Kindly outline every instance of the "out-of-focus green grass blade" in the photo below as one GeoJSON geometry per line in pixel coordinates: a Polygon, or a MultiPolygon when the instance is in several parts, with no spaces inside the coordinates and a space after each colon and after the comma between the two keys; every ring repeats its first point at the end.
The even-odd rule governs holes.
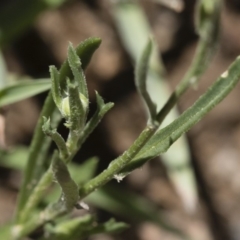
{"type": "MultiPolygon", "coordinates": [[[[29,149],[26,147],[22,146],[18,146],[8,152],[0,152],[0,165],[9,168],[17,170],[23,171],[25,166],[26,166],[28,154],[29,154],[29,149]]],[[[80,186],[85,183],[93,177],[95,173],[97,168],[98,162],[99,161],[97,157],[93,157],[89,159],[87,159],[84,163],[80,164],[77,164],[73,162],[71,162],[68,166],[69,170],[71,173],[71,175],[74,179],[80,186]]]]}
{"type": "MultiPolygon", "coordinates": [[[[134,62],[138,59],[146,44],[151,33],[151,31],[146,18],[140,6],[135,3],[125,1],[113,4],[113,15],[121,37],[125,47],[134,61],[134,62]]],[[[169,175],[182,199],[184,206],[191,205],[192,210],[195,207],[197,198],[195,178],[190,163],[190,154],[188,145],[185,136],[182,136],[177,142],[173,144],[169,150],[161,156],[168,171],[169,175]],[[177,170],[179,165],[186,167],[180,172],[177,170]]],[[[147,88],[151,98],[157,106],[157,110],[160,110],[170,96],[170,90],[165,80],[164,82],[164,69],[159,58],[156,43],[154,43],[154,47],[150,58],[149,69],[147,76],[147,88]]],[[[166,126],[179,116],[175,107],[168,115],[161,126],[162,127],[166,126]]]]}
{"type": "Polygon", "coordinates": [[[2,89],[7,84],[7,80],[6,76],[7,72],[5,62],[2,54],[0,51],[0,89],[2,89]]]}
{"type": "Polygon", "coordinates": [[[20,82],[10,85],[0,90],[0,107],[28,98],[48,90],[51,88],[51,81],[48,79],[39,79],[34,81],[30,80],[20,81],[20,82]]]}
{"type": "Polygon", "coordinates": [[[89,159],[87,159],[84,163],[80,164],[77,164],[73,162],[68,165],[69,170],[71,173],[72,178],[76,181],[78,185],[82,185],[88,181],[94,176],[98,165],[99,160],[97,157],[93,157],[89,159]]]}
{"type": "Polygon", "coordinates": [[[67,0],[33,0],[35,1],[29,0],[18,0],[9,2],[7,6],[0,9],[0,47],[8,43],[24,31],[27,27],[31,26],[38,15],[43,11],[51,8],[55,8],[61,5],[61,4],[67,0]]]}
{"type": "Polygon", "coordinates": [[[29,152],[28,148],[23,146],[19,146],[13,149],[8,152],[1,152],[0,155],[0,165],[5,167],[17,170],[23,171],[25,166],[26,166],[26,163],[29,152]]]}
{"type": "Polygon", "coordinates": [[[153,203],[142,197],[137,195],[138,194],[131,193],[120,187],[112,186],[109,184],[89,195],[86,199],[86,201],[94,205],[107,211],[121,216],[127,219],[140,222],[149,221],[154,223],[158,225],[166,230],[177,234],[178,235],[182,235],[182,233],[162,216],[160,211],[158,209],[153,203]]]}

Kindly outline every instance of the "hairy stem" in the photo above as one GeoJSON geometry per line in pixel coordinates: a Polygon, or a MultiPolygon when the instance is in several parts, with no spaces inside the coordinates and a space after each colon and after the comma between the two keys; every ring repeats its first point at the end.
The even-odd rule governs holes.
{"type": "Polygon", "coordinates": [[[104,185],[108,182],[126,166],[137,154],[147,142],[155,132],[157,130],[158,126],[159,125],[149,125],[144,129],[140,135],[135,141],[132,146],[119,157],[111,162],[108,168],[91,180],[85,185],[80,189],[79,194],[81,199],[83,198],[95,190],[104,185]]]}

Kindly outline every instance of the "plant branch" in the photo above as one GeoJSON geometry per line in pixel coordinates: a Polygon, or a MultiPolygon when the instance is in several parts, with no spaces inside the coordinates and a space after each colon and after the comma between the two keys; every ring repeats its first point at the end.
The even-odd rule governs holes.
{"type": "Polygon", "coordinates": [[[78,148],[81,148],[82,145],[88,137],[93,131],[105,115],[114,105],[114,104],[110,102],[105,104],[101,96],[96,92],[97,109],[93,116],[87,123],[84,128],[80,138],[78,142],[78,148]]]}
{"type": "MultiPolygon", "coordinates": [[[[52,116],[56,109],[51,93],[50,92],[46,100],[40,116],[35,131],[33,139],[31,143],[27,166],[26,166],[24,174],[24,178],[19,195],[17,207],[16,212],[16,222],[20,221],[19,220],[20,212],[25,204],[31,192],[35,185],[34,182],[40,179],[34,179],[37,171],[39,174],[39,169],[42,169],[44,162],[41,156],[40,152],[42,152],[44,146],[44,150],[49,148],[44,143],[45,136],[42,131],[43,120],[43,116],[47,117],[47,118],[52,116]]],[[[91,38],[86,40],[79,45],[76,50],[78,55],[82,61],[82,68],[85,69],[89,62],[92,56],[95,51],[99,46],[102,41],[98,38],[91,38]]],[[[59,77],[60,85],[65,86],[65,80],[67,76],[71,77],[72,75],[71,70],[69,66],[67,61],[65,61],[61,68],[59,73],[59,77]]],[[[57,126],[59,122],[56,121],[57,126]]],[[[50,144],[50,140],[48,143],[50,144]]]]}
{"type": "Polygon", "coordinates": [[[67,158],[68,158],[69,155],[67,147],[65,142],[61,135],[55,130],[57,129],[51,129],[50,124],[50,119],[47,120],[44,116],[44,123],[42,128],[44,133],[48,136],[54,141],[58,148],[59,149],[60,157],[63,160],[67,158]]]}
{"type": "Polygon", "coordinates": [[[166,127],[158,131],[141,150],[132,161],[128,163],[126,167],[123,169],[122,173],[128,173],[140,167],[148,161],[153,158],[167,151],[172,144],[183,134],[186,132],[194,125],[198,122],[219,103],[229,94],[232,89],[236,86],[240,79],[240,55],[230,66],[206,92],[189,108],[179,117],[174,121],[166,127]]]}
{"type": "MultiPolygon", "coordinates": [[[[33,190],[33,191],[28,200],[24,208],[21,212],[20,218],[19,222],[23,223],[28,219],[31,214],[31,213],[40,201],[45,190],[51,185],[53,178],[52,171],[50,167],[49,168],[42,177],[38,183],[33,190]]],[[[55,158],[58,158],[58,153],[56,150],[53,154],[52,158],[52,162],[55,158]]]]}
{"type": "MultiPolygon", "coordinates": [[[[220,1],[214,1],[214,6],[213,11],[203,20],[198,20],[205,23],[198,28],[198,32],[200,33],[200,41],[197,48],[194,59],[189,69],[170,97],[167,102],[160,111],[157,115],[157,119],[161,124],[162,122],[177,102],[179,98],[183,95],[190,86],[197,84],[199,80],[202,75],[206,70],[215,52],[219,33],[220,9],[220,1]]],[[[199,6],[198,12],[202,10],[199,6]]]]}
{"type": "Polygon", "coordinates": [[[80,189],[79,194],[81,199],[82,199],[95,190],[104,185],[112,179],[113,179],[116,174],[117,174],[132,160],[142,148],[156,131],[158,127],[158,125],[149,125],[144,129],[140,135],[135,141],[132,146],[119,157],[111,162],[108,168],[91,180],[80,189]]]}

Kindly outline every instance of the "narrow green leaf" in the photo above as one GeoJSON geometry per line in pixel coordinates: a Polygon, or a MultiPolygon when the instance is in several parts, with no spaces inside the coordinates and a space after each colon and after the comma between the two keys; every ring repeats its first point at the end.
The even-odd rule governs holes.
{"type": "Polygon", "coordinates": [[[29,153],[29,149],[26,147],[22,146],[18,146],[6,152],[1,152],[0,155],[0,165],[5,167],[17,170],[19,170],[23,171],[25,166],[26,166],[27,158],[29,153]]]}
{"type": "Polygon", "coordinates": [[[88,91],[85,77],[84,73],[82,69],[80,60],[76,52],[71,43],[69,44],[68,53],[68,62],[73,74],[74,78],[75,81],[79,88],[79,92],[82,93],[88,100],[88,91]]]}
{"type": "MultiPolygon", "coordinates": [[[[81,67],[84,71],[85,70],[90,61],[92,56],[101,43],[101,39],[92,37],[93,38],[89,38],[81,42],[76,48],[76,53],[77,55],[81,61],[81,67]]],[[[66,77],[70,78],[68,79],[73,79],[74,76],[73,75],[71,68],[70,68],[68,60],[66,60],[61,66],[60,71],[59,69],[60,77],[60,83],[61,89],[66,89],[66,77]]]]}
{"type": "Polygon", "coordinates": [[[4,88],[7,84],[8,83],[7,78],[7,73],[6,66],[3,56],[2,52],[0,52],[0,89],[4,88]]]}
{"type": "Polygon", "coordinates": [[[39,80],[29,81],[19,81],[21,82],[6,87],[0,90],[0,107],[28,98],[48,90],[51,88],[51,81],[48,79],[37,79],[39,80]]]}
{"type": "MultiPolygon", "coordinates": [[[[93,178],[94,175],[96,171],[98,163],[99,160],[95,157],[88,159],[82,164],[77,164],[73,162],[70,162],[68,165],[69,172],[70,172],[72,177],[75,181],[80,187],[92,178],[93,178]]],[[[48,204],[51,203],[56,200],[57,196],[59,196],[59,192],[57,188],[54,188],[53,191],[52,191],[45,197],[44,202],[48,204]]]]}
{"type": "Polygon", "coordinates": [[[54,141],[58,148],[60,153],[60,156],[61,160],[66,161],[69,155],[67,147],[65,141],[62,136],[58,133],[56,129],[51,129],[50,123],[50,119],[47,119],[46,117],[42,117],[44,118],[44,123],[42,127],[43,131],[47,136],[51,137],[53,141],[54,141]]]}
{"type": "MultiPolygon", "coordinates": [[[[213,13],[206,17],[202,16],[199,17],[199,21],[203,21],[202,26],[197,27],[199,32],[200,38],[196,51],[194,58],[188,70],[174,91],[171,95],[168,100],[159,112],[157,118],[161,123],[169,113],[178,100],[186,91],[190,86],[196,86],[198,83],[202,75],[208,67],[210,62],[216,51],[216,47],[218,43],[219,30],[220,22],[220,7],[221,5],[219,0],[214,1],[213,7],[212,12],[213,13]]],[[[201,0],[200,3],[199,12],[201,12],[201,4],[206,4],[204,3],[209,1],[201,0]]],[[[203,9],[205,10],[205,6],[203,9]]]]}
{"type": "Polygon", "coordinates": [[[196,15],[195,22],[196,30],[201,37],[206,38],[209,33],[210,32],[206,31],[206,24],[207,26],[210,22],[212,24],[211,28],[212,27],[216,29],[215,35],[214,35],[210,37],[216,38],[218,37],[219,27],[219,19],[220,15],[221,1],[219,0],[214,0],[210,1],[206,0],[199,0],[197,3],[195,17],[196,15]]]}
{"type": "Polygon", "coordinates": [[[194,125],[198,122],[211,110],[226,97],[229,92],[234,88],[240,79],[240,57],[238,57],[231,65],[226,72],[225,71],[214,84],[209,88],[207,92],[198,99],[193,106],[188,109],[177,119],[172,123],[155,134],[137,155],[128,165],[124,170],[128,172],[133,170],[143,165],[147,161],[167,151],[172,144],[183,134],[186,132],[194,125]]]}
{"type": "Polygon", "coordinates": [[[149,112],[150,118],[150,120],[153,122],[155,120],[156,116],[156,105],[153,103],[151,98],[147,89],[147,83],[146,85],[147,78],[147,74],[149,62],[150,57],[152,49],[152,44],[151,40],[149,40],[146,45],[141,56],[136,65],[135,78],[135,83],[138,90],[138,91],[143,98],[147,106],[149,112]]]}
{"type": "Polygon", "coordinates": [[[71,132],[76,135],[79,136],[80,132],[81,132],[85,122],[86,117],[86,113],[81,100],[80,101],[80,96],[79,94],[77,85],[70,83],[70,80],[68,83],[68,95],[69,99],[70,115],[68,119],[70,126],[71,132]]]}
{"type": "Polygon", "coordinates": [[[97,91],[95,91],[96,96],[96,100],[98,108],[99,109],[101,109],[104,105],[105,104],[103,98],[99,95],[97,91]]]}
{"type": "Polygon", "coordinates": [[[69,211],[73,209],[73,208],[77,203],[79,198],[78,195],[78,187],[74,180],[71,177],[67,167],[65,163],[59,159],[53,159],[52,165],[52,169],[55,180],[57,181],[60,186],[62,191],[62,195],[59,200],[59,203],[63,205],[66,210],[69,211]]]}
{"type": "Polygon", "coordinates": [[[97,109],[92,118],[86,124],[81,137],[78,142],[78,146],[81,147],[81,146],[85,141],[88,137],[93,131],[100,122],[104,116],[114,105],[114,104],[110,102],[105,104],[101,96],[96,92],[97,109]]]}
{"type": "Polygon", "coordinates": [[[61,106],[62,96],[60,88],[59,79],[59,73],[56,67],[54,66],[50,66],[49,69],[50,70],[51,82],[52,85],[51,90],[54,102],[55,102],[56,105],[60,110],[61,106]]]}

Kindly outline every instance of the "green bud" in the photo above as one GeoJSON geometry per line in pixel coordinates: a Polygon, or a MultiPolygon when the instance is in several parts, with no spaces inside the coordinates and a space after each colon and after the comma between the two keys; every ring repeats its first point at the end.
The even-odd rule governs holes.
{"type": "MultiPolygon", "coordinates": [[[[63,116],[67,118],[70,117],[70,112],[69,97],[66,97],[62,99],[61,106],[61,112],[63,116]]],[[[86,112],[88,107],[88,99],[81,93],[79,93],[79,97],[81,101],[84,111],[86,112]]]]}

